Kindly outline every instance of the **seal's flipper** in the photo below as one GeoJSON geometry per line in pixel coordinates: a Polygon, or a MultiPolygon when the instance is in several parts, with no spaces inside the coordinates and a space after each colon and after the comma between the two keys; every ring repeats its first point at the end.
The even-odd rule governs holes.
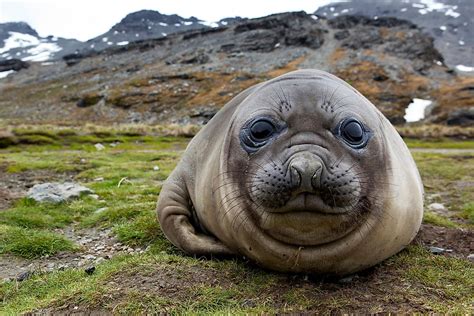
{"type": "Polygon", "coordinates": [[[163,231],[169,240],[177,247],[188,253],[198,255],[230,255],[235,254],[231,250],[215,237],[205,234],[199,226],[194,227],[195,220],[193,216],[192,206],[190,202],[189,194],[183,181],[175,176],[171,175],[172,181],[168,181],[164,184],[159,197],[158,209],[157,210],[160,224],[163,231]]]}

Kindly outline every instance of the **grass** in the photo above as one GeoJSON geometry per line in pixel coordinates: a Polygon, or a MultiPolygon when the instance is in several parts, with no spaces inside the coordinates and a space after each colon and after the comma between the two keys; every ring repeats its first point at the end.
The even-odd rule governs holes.
{"type": "MultiPolygon", "coordinates": [[[[340,283],[336,280],[275,273],[261,269],[242,259],[210,260],[187,256],[172,246],[162,233],[156,220],[155,208],[161,185],[178,161],[189,140],[183,137],[167,136],[157,128],[140,126],[109,128],[90,126],[80,129],[73,127],[33,128],[20,126],[8,129],[17,141],[0,150],[0,169],[10,176],[22,175],[27,178],[42,175],[61,180],[68,176],[93,190],[100,198],[85,196],[73,201],[57,204],[41,204],[22,198],[6,210],[0,211],[0,253],[29,258],[37,258],[63,251],[80,251],[79,247],[56,232],[71,225],[76,228],[110,228],[119,241],[129,246],[149,248],[144,254],[120,255],[99,264],[94,274],[88,276],[80,269],[39,273],[22,283],[6,282],[0,285],[0,314],[16,314],[34,311],[55,313],[81,311],[113,312],[117,314],[248,314],[264,314],[309,312],[322,313],[353,312],[357,313],[398,312],[470,313],[474,273],[472,265],[466,260],[433,255],[419,246],[414,245],[368,272],[362,273],[349,284],[340,283]],[[41,138],[39,143],[25,143],[21,139],[32,136],[41,138]],[[93,145],[99,141],[107,148],[98,152],[93,145]],[[109,144],[119,141],[115,148],[109,144]],[[52,140],[45,143],[43,137],[52,140]]],[[[413,152],[425,186],[426,205],[434,202],[443,203],[449,211],[442,213],[425,212],[424,223],[451,228],[460,227],[471,229],[474,222],[474,193],[470,185],[474,180],[474,153],[451,153],[413,152]]],[[[409,139],[407,144],[412,148],[471,148],[473,142],[448,140],[424,141],[409,139]]]]}
{"type": "Polygon", "coordinates": [[[474,180],[474,153],[443,153],[421,152],[412,152],[421,175],[425,189],[425,206],[435,202],[442,203],[449,211],[442,215],[426,212],[424,217],[425,221],[439,226],[452,227],[456,225],[454,220],[459,220],[465,222],[464,225],[472,227],[474,223],[472,220],[472,201],[474,201],[474,191],[471,186],[474,180]],[[434,196],[434,200],[429,199],[434,196]]]}
{"type": "Polygon", "coordinates": [[[61,251],[74,250],[75,248],[72,242],[68,240],[61,235],[45,231],[28,229],[19,227],[12,226],[0,225],[0,254],[11,254],[26,258],[33,258],[48,255],[53,255],[61,251]]]}
{"type": "Polygon", "coordinates": [[[474,224],[474,202],[470,201],[472,202],[465,203],[463,207],[463,211],[462,215],[467,219],[468,219],[471,224],[474,224]]]}
{"type": "MultiPolygon", "coordinates": [[[[358,307],[363,296],[359,297],[365,286],[370,286],[375,280],[363,279],[352,285],[341,286],[333,281],[304,280],[301,276],[293,277],[261,270],[241,261],[207,261],[160,252],[151,252],[133,256],[118,256],[106,263],[100,264],[93,276],[87,276],[82,270],[72,269],[46,274],[40,274],[18,285],[10,282],[0,286],[0,311],[7,314],[49,308],[53,310],[77,307],[99,311],[112,310],[119,314],[158,313],[186,314],[231,313],[262,313],[289,312],[327,310],[351,311],[358,307]],[[161,289],[160,282],[172,284],[172,288],[161,289]]],[[[402,280],[402,284],[379,288],[373,293],[364,293],[372,297],[374,310],[383,306],[383,297],[389,297],[393,301],[410,299],[414,297],[423,298],[423,304],[440,313],[464,313],[468,311],[474,283],[474,269],[469,261],[433,255],[417,245],[411,247],[387,261],[380,269],[392,268],[396,277],[402,280]]]]}
{"type": "Polygon", "coordinates": [[[436,226],[446,227],[451,228],[455,228],[460,226],[449,219],[445,217],[429,211],[425,211],[423,217],[423,222],[426,223],[432,224],[436,226]]]}
{"type": "Polygon", "coordinates": [[[446,138],[432,139],[428,140],[424,139],[406,138],[404,139],[407,144],[409,148],[416,148],[439,149],[469,149],[474,150],[474,141],[470,140],[466,140],[452,141],[446,138]]]}

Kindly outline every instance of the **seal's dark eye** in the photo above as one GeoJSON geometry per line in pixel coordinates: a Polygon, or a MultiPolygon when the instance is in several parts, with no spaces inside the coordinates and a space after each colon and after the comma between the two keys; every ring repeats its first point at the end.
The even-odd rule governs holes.
{"type": "Polygon", "coordinates": [[[362,127],[359,122],[353,121],[351,121],[341,127],[341,133],[344,138],[349,142],[353,144],[358,144],[363,141],[363,134],[364,132],[362,127]]]}
{"type": "Polygon", "coordinates": [[[262,141],[267,139],[272,136],[273,132],[274,133],[275,129],[274,125],[270,122],[265,120],[262,120],[254,122],[250,128],[251,136],[255,141],[262,141]]]}
{"type": "Polygon", "coordinates": [[[357,120],[353,118],[349,118],[344,120],[340,123],[338,131],[338,135],[349,145],[354,148],[359,149],[365,147],[370,136],[370,132],[365,129],[362,123],[357,120]]]}
{"type": "Polygon", "coordinates": [[[242,128],[239,135],[242,147],[249,153],[253,153],[258,151],[261,148],[269,143],[279,135],[287,126],[282,122],[280,122],[273,118],[265,116],[266,117],[258,117],[251,120],[246,123],[242,128]]]}

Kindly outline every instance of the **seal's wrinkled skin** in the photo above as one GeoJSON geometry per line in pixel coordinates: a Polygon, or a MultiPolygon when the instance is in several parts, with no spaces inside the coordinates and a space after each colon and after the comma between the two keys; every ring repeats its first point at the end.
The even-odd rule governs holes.
{"type": "Polygon", "coordinates": [[[163,186],[158,202],[158,214],[162,229],[171,242],[186,252],[199,255],[220,254],[242,254],[268,268],[281,271],[316,273],[347,274],[369,267],[400,251],[414,238],[421,224],[423,205],[423,188],[416,166],[405,144],[392,126],[370,102],[351,86],[331,74],[314,70],[299,70],[279,77],[247,89],[228,103],[192,140],[178,165],[163,186]]]}

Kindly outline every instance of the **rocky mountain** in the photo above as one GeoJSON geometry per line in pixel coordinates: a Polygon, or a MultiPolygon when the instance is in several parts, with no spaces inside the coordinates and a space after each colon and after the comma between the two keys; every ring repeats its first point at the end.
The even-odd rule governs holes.
{"type": "Polygon", "coordinates": [[[0,23],[0,60],[17,59],[25,61],[44,61],[61,59],[63,56],[75,53],[81,54],[99,51],[110,47],[126,45],[133,42],[149,39],[165,37],[170,34],[189,30],[209,28],[228,25],[244,19],[238,17],[232,18],[227,18],[211,23],[199,20],[195,17],[185,18],[175,14],[171,15],[162,14],[156,11],[148,10],[143,10],[129,14],[107,32],[85,42],[51,36],[44,38],[40,37],[34,29],[25,22],[0,23]]]}
{"type": "Polygon", "coordinates": [[[73,53],[82,42],[72,39],[67,39],[53,36],[43,37],[39,36],[37,32],[26,23],[22,22],[11,22],[9,23],[0,23],[0,61],[12,59],[20,59],[24,61],[29,61],[44,62],[64,55],[73,53]]]}
{"type": "Polygon", "coordinates": [[[122,46],[135,41],[156,38],[165,37],[170,34],[182,31],[209,27],[200,20],[194,17],[186,19],[175,14],[171,15],[162,14],[156,11],[148,10],[143,10],[129,14],[107,32],[92,39],[87,41],[86,45],[82,49],[84,52],[90,49],[97,50],[101,50],[114,45],[122,46]]]}
{"type": "Polygon", "coordinates": [[[434,38],[435,47],[439,50],[444,57],[446,63],[451,67],[456,68],[460,71],[470,71],[474,72],[474,2],[471,0],[349,0],[342,2],[335,2],[318,9],[314,14],[330,19],[345,15],[363,15],[372,19],[376,20],[382,17],[394,17],[412,22],[434,38]]]}
{"type": "Polygon", "coordinates": [[[114,45],[103,50],[74,55],[49,65],[33,64],[0,80],[0,119],[12,121],[74,124],[92,122],[104,124],[115,123],[204,123],[225,103],[242,90],[254,84],[292,70],[302,68],[318,68],[335,74],[347,81],[367,97],[395,124],[405,124],[405,110],[414,98],[418,98],[431,101],[424,121],[465,125],[473,124],[471,109],[474,102],[474,77],[461,76],[445,65],[442,54],[436,49],[432,37],[411,22],[391,17],[370,18],[357,15],[344,15],[329,19],[300,12],[274,14],[263,18],[244,20],[212,28],[203,28],[171,34],[157,39],[144,39],[121,46],[114,45]]]}

